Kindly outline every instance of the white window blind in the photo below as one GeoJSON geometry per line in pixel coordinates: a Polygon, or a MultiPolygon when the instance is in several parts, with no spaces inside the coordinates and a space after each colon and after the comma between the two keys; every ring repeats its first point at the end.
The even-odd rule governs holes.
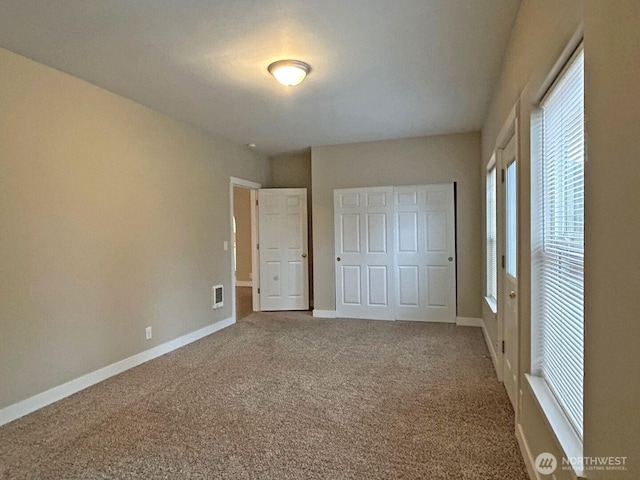
{"type": "Polygon", "coordinates": [[[494,300],[498,299],[497,298],[497,235],[496,220],[497,216],[496,195],[496,167],[494,166],[487,172],[486,193],[486,236],[487,234],[486,243],[487,281],[486,296],[494,300]]]}
{"type": "Polygon", "coordinates": [[[540,283],[538,291],[536,324],[539,329],[539,371],[578,434],[582,437],[583,428],[584,328],[584,129],[584,53],[580,50],[574,56],[542,102],[542,167],[540,172],[541,234],[542,245],[538,279],[540,283]]]}

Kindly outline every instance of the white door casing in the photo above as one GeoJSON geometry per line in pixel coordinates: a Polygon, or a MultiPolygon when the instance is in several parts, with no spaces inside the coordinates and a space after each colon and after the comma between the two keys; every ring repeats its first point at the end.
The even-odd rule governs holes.
{"type": "Polygon", "coordinates": [[[456,314],[455,279],[455,233],[454,188],[453,184],[433,184],[433,185],[394,187],[395,219],[395,254],[397,297],[396,319],[455,323],[456,314]]]}
{"type": "Polygon", "coordinates": [[[393,187],[388,187],[365,188],[334,190],[335,269],[336,287],[336,315],[340,317],[391,320],[395,318],[395,296],[393,252],[393,187]]]}
{"type": "Polygon", "coordinates": [[[290,189],[261,189],[258,193],[260,278],[260,310],[265,311],[290,310],[309,310],[308,276],[307,197],[306,189],[302,188],[290,189]]]}
{"type": "Polygon", "coordinates": [[[502,238],[503,263],[501,289],[499,293],[501,306],[503,353],[503,382],[515,411],[517,405],[518,379],[518,322],[517,243],[517,147],[515,134],[500,153],[500,162],[504,173],[501,191],[502,203],[502,226],[500,234],[502,238]]]}

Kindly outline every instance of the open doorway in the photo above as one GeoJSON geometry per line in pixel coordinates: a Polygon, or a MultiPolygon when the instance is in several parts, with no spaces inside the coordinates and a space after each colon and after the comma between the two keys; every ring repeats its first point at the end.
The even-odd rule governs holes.
{"type": "Polygon", "coordinates": [[[237,186],[233,186],[233,237],[234,277],[235,275],[236,320],[238,321],[253,313],[253,300],[252,296],[253,274],[251,212],[252,206],[250,189],[237,186]]]}
{"type": "Polygon", "coordinates": [[[257,192],[261,185],[257,183],[237,178],[231,176],[230,187],[230,199],[231,253],[230,257],[232,268],[231,277],[233,316],[237,322],[255,311],[259,311],[259,286],[257,240],[256,209],[257,192]]]}
{"type": "Polygon", "coordinates": [[[238,321],[257,311],[298,310],[309,310],[308,272],[309,268],[307,225],[307,191],[303,188],[273,189],[261,189],[261,184],[231,177],[230,188],[230,229],[231,249],[230,253],[233,318],[238,321]],[[258,243],[259,237],[261,241],[265,254],[261,255],[258,243]],[[261,294],[261,285],[265,291],[261,294]]]}

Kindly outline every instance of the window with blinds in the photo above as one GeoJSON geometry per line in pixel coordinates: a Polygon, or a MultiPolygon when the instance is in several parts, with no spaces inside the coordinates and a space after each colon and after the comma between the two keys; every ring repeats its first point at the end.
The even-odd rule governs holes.
{"type": "Polygon", "coordinates": [[[486,286],[486,296],[491,299],[497,302],[497,233],[496,222],[497,216],[496,193],[496,167],[494,166],[487,172],[486,187],[486,249],[487,247],[486,256],[487,273],[486,286]]]}
{"type": "Polygon", "coordinates": [[[584,54],[581,48],[576,52],[541,103],[541,165],[538,176],[539,189],[538,212],[540,245],[538,250],[537,285],[534,294],[538,349],[536,363],[539,370],[538,375],[542,376],[572,425],[582,439],[583,428],[584,328],[584,164],[585,157],[584,138],[584,54]]]}

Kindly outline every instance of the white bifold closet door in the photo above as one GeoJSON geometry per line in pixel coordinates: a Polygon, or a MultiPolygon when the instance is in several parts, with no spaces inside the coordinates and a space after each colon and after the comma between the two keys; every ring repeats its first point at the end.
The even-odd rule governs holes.
{"type": "Polygon", "coordinates": [[[396,319],[441,322],[455,322],[456,314],[454,196],[453,184],[437,184],[420,186],[398,187],[394,188],[396,249],[395,262],[397,293],[396,319]]]}
{"type": "Polygon", "coordinates": [[[391,320],[395,319],[395,290],[393,266],[393,187],[376,187],[334,191],[335,221],[335,261],[337,314],[341,317],[391,320]]]}
{"type": "Polygon", "coordinates": [[[455,220],[453,183],[415,186],[342,189],[334,191],[336,299],[336,313],[338,317],[394,320],[407,320],[445,322],[455,322],[456,310],[455,258],[455,220]]]}

